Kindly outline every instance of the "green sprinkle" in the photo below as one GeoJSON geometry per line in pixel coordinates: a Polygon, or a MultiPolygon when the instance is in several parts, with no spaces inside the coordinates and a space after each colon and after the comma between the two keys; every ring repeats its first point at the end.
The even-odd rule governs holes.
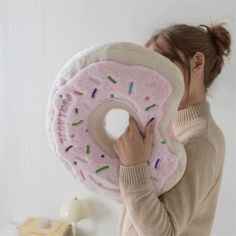
{"type": "Polygon", "coordinates": [[[108,168],[109,168],[108,164],[107,166],[104,166],[96,170],[96,174],[97,173],[108,168]]]}
{"type": "Polygon", "coordinates": [[[78,125],[84,121],[82,120],[78,121],[80,122],[72,123],[72,126],[74,126],[78,125]]]}
{"type": "Polygon", "coordinates": [[[156,104],[153,104],[145,108],[145,110],[149,110],[151,108],[156,106],[156,104]]]}
{"type": "Polygon", "coordinates": [[[111,76],[108,76],[107,78],[114,83],[117,83],[116,79],[115,81],[111,76]]]}
{"type": "Polygon", "coordinates": [[[89,153],[89,149],[90,147],[91,146],[87,145],[87,151],[85,152],[89,153]]]}
{"type": "Polygon", "coordinates": [[[110,97],[114,98],[114,94],[111,94],[110,97]]]}
{"type": "Polygon", "coordinates": [[[166,144],[166,140],[164,140],[160,143],[165,144],[166,144]]]}

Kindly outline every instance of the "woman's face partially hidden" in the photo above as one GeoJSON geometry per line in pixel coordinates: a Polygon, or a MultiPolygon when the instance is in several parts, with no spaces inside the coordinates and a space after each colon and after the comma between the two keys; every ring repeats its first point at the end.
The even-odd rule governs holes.
{"type": "MultiPolygon", "coordinates": [[[[182,98],[179,105],[178,110],[183,108],[187,106],[186,103],[187,99],[188,87],[188,83],[189,77],[188,73],[180,63],[171,58],[171,54],[165,41],[160,37],[158,37],[155,44],[152,44],[148,47],[151,49],[161,54],[169,59],[181,70],[183,77],[185,86],[185,90],[182,98]]],[[[186,62],[184,58],[183,54],[181,51],[177,50],[178,53],[181,58],[186,62]]]]}
{"type": "MultiPolygon", "coordinates": [[[[148,47],[151,49],[161,54],[166,57],[174,63],[181,71],[184,77],[188,75],[185,75],[185,72],[183,67],[180,63],[176,61],[171,58],[171,54],[166,43],[162,38],[163,37],[158,37],[158,39],[157,39],[155,44],[152,44],[148,47]]],[[[180,57],[183,59],[183,55],[179,50],[178,52],[180,57]]]]}

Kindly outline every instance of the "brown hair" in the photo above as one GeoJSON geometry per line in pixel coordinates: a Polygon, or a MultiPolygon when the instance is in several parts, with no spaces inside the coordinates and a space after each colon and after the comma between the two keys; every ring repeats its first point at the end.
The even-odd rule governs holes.
{"type": "Polygon", "coordinates": [[[166,42],[171,53],[171,55],[167,55],[168,59],[178,61],[182,65],[184,69],[187,69],[189,75],[190,81],[188,81],[188,87],[191,82],[190,71],[190,60],[194,55],[195,53],[199,51],[203,53],[205,57],[205,72],[204,81],[205,91],[206,93],[208,88],[220,72],[224,63],[224,59],[223,56],[228,56],[232,50],[230,49],[231,43],[231,38],[230,33],[222,26],[227,23],[221,23],[219,24],[211,24],[210,26],[204,25],[192,26],[185,24],[173,24],[165,28],[160,30],[156,33],[152,35],[150,39],[145,43],[144,47],[149,47],[153,42],[155,45],[155,42],[159,36],[162,36],[165,41],[166,42]],[[177,51],[178,49],[184,54],[187,64],[182,60],[177,51]]]}

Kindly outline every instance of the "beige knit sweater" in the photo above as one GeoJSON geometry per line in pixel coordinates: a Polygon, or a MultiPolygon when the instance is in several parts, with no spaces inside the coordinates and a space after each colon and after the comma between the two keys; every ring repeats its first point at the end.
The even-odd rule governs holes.
{"type": "Polygon", "coordinates": [[[126,166],[120,165],[120,174],[119,178],[121,193],[123,201],[121,213],[117,230],[119,236],[167,236],[171,235],[176,236],[182,235],[197,236],[210,235],[213,224],[222,177],[224,164],[225,150],[225,141],[223,133],[214,120],[210,111],[210,105],[206,98],[203,102],[177,111],[174,121],[173,127],[176,138],[184,145],[187,156],[187,164],[185,173],[179,182],[169,191],[158,197],[149,175],[147,162],[142,163],[134,166],[126,166]]]}

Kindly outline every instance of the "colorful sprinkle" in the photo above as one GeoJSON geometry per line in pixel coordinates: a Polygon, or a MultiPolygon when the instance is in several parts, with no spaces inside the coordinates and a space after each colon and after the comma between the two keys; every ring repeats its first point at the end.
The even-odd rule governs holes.
{"type": "Polygon", "coordinates": [[[155,119],[155,117],[152,117],[148,122],[146,125],[146,128],[147,126],[151,121],[155,119]]]}
{"type": "Polygon", "coordinates": [[[88,128],[84,131],[87,132],[88,132],[88,128]]]}
{"type": "Polygon", "coordinates": [[[74,146],[72,145],[71,145],[67,147],[65,151],[68,152],[68,150],[72,148],[74,146]]]}
{"type": "Polygon", "coordinates": [[[96,170],[96,174],[97,173],[108,168],[109,168],[108,164],[107,166],[104,166],[96,170]]]}
{"type": "Polygon", "coordinates": [[[150,100],[150,98],[151,97],[147,96],[146,95],[145,100],[149,101],[147,100],[150,100]]]}
{"type": "Polygon", "coordinates": [[[102,153],[101,157],[104,158],[104,155],[102,153]]]}
{"type": "Polygon", "coordinates": [[[73,164],[77,165],[77,161],[74,161],[73,164]]]}
{"type": "Polygon", "coordinates": [[[78,125],[84,121],[82,120],[78,121],[80,122],[72,123],[72,126],[74,126],[78,125]]]}
{"type": "Polygon", "coordinates": [[[160,143],[165,144],[166,144],[166,140],[164,140],[160,143]]]}
{"type": "Polygon", "coordinates": [[[132,90],[133,84],[133,82],[130,82],[129,87],[129,93],[130,95],[132,90]]]}
{"type": "Polygon", "coordinates": [[[89,145],[85,146],[87,147],[86,153],[89,153],[90,149],[89,151],[90,146],[89,145]]]}
{"type": "Polygon", "coordinates": [[[108,76],[107,78],[114,83],[117,83],[116,79],[115,81],[111,76],[108,76]]]}
{"type": "Polygon", "coordinates": [[[159,164],[160,159],[158,158],[155,164],[155,168],[157,168],[158,162],[159,164]]]}
{"type": "Polygon", "coordinates": [[[146,108],[145,109],[145,110],[149,110],[151,108],[156,106],[156,104],[153,104],[151,105],[146,108]]]}
{"type": "Polygon", "coordinates": [[[80,170],[81,176],[82,176],[84,180],[86,180],[84,175],[82,171],[83,170],[80,170]]]}
{"type": "Polygon", "coordinates": [[[61,93],[60,95],[61,99],[63,96],[61,93]]]}
{"type": "Polygon", "coordinates": [[[158,179],[154,177],[151,176],[149,177],[155,181],[158,181],[158,179]]]}
{"type": "Polygon", "coordinates": [[[114,94],[111,94],[110,97],[114,98],[114,94]]]}
{"type": "Polygon", "coordinates": [[[83,95],[83,93],[79,91],[74,91],[75,94],[79,95],[83,95]]]}
{"type": "Polygon", "coordinates": [[[69,136],[72,138],[74,138],[75,135],[73,134],[69,136]]]}
{"type": "Polygon", "coordinates": [[[97,90],[97,88],[95,88],[92,93],[92,97],[94,97],[97,90]]]}
{"type": "Polygon", "coordinates": [[[78,113],[78,108],[75,108],[75,112],[78,113]]]}

